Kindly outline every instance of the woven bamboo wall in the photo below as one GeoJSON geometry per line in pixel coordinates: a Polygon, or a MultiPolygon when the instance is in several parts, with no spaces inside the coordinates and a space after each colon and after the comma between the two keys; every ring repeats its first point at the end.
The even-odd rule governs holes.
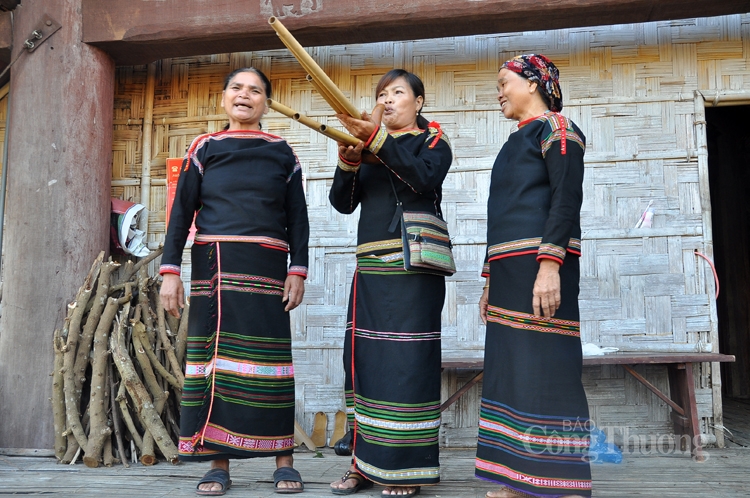
{"type": "MultiPolygon", "coordinates": [[[[478,317],[477,302],[481,292],[479,274],[486,234],[486,205],[491,165],[514,125],[500,116],[496,100],[495,76],[500,63],[518,53],[542,52],[560,67],[566,114],[580,126],[588,138],[583,213],[583,251],[580,299],[583,341],[630,350],[690,350],[716,348],[717,325],[710,270],[692,252],[697,249],[711,255],[710,203],[706,173],[699,168],[694,97],[695,90],[739,90],[750,87],[750,14],[715,18],[514,34],[313,48],[310,53],[358,107],[371,110],[375,85],[380,75],[396,66],[419,73],[427,89],[425,115],[440,122],[454,146],[455,162],[444,185],[444,208],[456,246],[458,273],[447,281],[447,299],[443,314],[443,355],[482,355],[484,329],[478,317]],[[656,210],[653,228],[632,229],[650,200],[656,210]]],[[[326,201],[335,165],[335,143],[272,112],[263,122],[264,129],[288,139],[303,164],[312,230],[310,245],[312,267],[303,305],[292,314],[297,380],[297,417],[309,430],[315,411],[331,413],[343,407],[341,350],[348,292],[355,261],[356,217],[337,214],[326,201]]],[[[305,73],[286,50],[162,60],[156,63],[149,240],[154,245],[163,240],[165,213],[165,158],[182,156],[196,134],[219,130],[224,123],[219,105],[223,76],[235,68],[253,64],[272,78],[274,98],[327,124],[338,126],[331,110],[304,79],[305,73]]],[[[621,427],[622,434],[671,434],[668,407],[617,367],[586,368],[585,380],[594,419],[600,425],[621,427]]],[[[117,68],[112,196],[139,200],[146,66],[117,68]]],[[[474,388],[443,416],[443,443],[450,446],[475,445],[479,393],[474,388]]],[[[699,412],[705,432],[711,432],[718,386],[707,364],[697,372],[699,412]]],[[[656,367],[638,369],[660,388],[668,389],[666,371],[656,367]]],[[[465,382],[466,372],[444,374],[444,394],[465,382]]]]}

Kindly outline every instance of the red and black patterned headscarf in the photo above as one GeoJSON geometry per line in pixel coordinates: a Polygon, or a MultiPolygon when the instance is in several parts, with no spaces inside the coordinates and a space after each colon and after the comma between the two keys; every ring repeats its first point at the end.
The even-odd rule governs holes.
{"type": "Polygon", "coordinates": [[[527,79],[537,82],[542,93],[548,98],[550,105],[550,110],[554,112],[560,112],[563,107],[562,91],[559,82],[559,72],[556,66],[546,57],[540,54],[529,54],[527,55],[521,55],[505,62],[500,69],[504,68],[518,74],[527,79]]]}

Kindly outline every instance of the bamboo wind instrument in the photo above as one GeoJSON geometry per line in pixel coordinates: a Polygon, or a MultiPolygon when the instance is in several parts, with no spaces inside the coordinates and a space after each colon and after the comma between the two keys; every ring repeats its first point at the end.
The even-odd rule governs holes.
{"type": "Polygon", "coordinates": [[[339,142],[348,145],[355,146],[361,141],[356,138],[333,128],[331,128],[290,108],[271,99],[267,99],[267,106],[272,109],[322,134],[327,137],[339,142]]]}
{"type": "Polygon", "coordinates": [[[309,74],[308,79],[322,96],[337,113],[343,114],[347,114],[357,119],[361,119],[361,114],[357,109],[344,95],[341,91],[290,33],[277,18],[272,16],[268,21],[284,44],[292,53],[305,70],[309,74]]]}

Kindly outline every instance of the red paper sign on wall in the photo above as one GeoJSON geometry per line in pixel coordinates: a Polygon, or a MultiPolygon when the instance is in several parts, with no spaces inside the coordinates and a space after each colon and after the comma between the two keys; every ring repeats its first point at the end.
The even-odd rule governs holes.
{"type": "MultiPolygon", "coordinates": [[[[169,227],[170,212],[175,198],[178,180],[183,161],[183,158],[169,158],[166,160],[167,180],[166,215],[166,226],[169,227]]],[[[188,237],[188,242],[192,242],[196,232],[195,222],[193,221],[188,237]]]]}

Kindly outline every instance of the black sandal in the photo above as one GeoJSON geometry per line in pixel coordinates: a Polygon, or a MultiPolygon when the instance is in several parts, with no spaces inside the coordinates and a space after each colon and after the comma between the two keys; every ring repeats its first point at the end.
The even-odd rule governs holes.
{"type": "Polygon", "coordinates": [[[220,468],[213,468],[208,471],[199,482],[196,488],[197,495],[206,496],[219,496],[224,495],[231,486],[232,482],[230,479],[229,473],[225,470],[220,468]],[[208,483],[215,483],[221,486],[221,490],[203,490],[199,489],[199,485],[208,483]]]}
{"type": "Polygon", "coordinates": [[[341,479],[342,482],[346,482],[349,479],[353,479],[357,481],[357,483],[354,487],[348,488],[335,488],[331,487],[332,494],[341,495],[347,495],[354,494],[362,490],[368,489],[374,486],[372,482],[356,471],[347,470],[347,471],[341,479]]]}
{"type": "Polygon", "coordinates": [[[294,494],[304,492],[304,483],[298,471],[291,467],[281,467],[276,469],[273,475],[275,490],[276,493],[281,494],[294,494]],[[283,481],[296,482],[301,483],[301,487],[297,488],[279,488],[278,484],[283,481]]]}

